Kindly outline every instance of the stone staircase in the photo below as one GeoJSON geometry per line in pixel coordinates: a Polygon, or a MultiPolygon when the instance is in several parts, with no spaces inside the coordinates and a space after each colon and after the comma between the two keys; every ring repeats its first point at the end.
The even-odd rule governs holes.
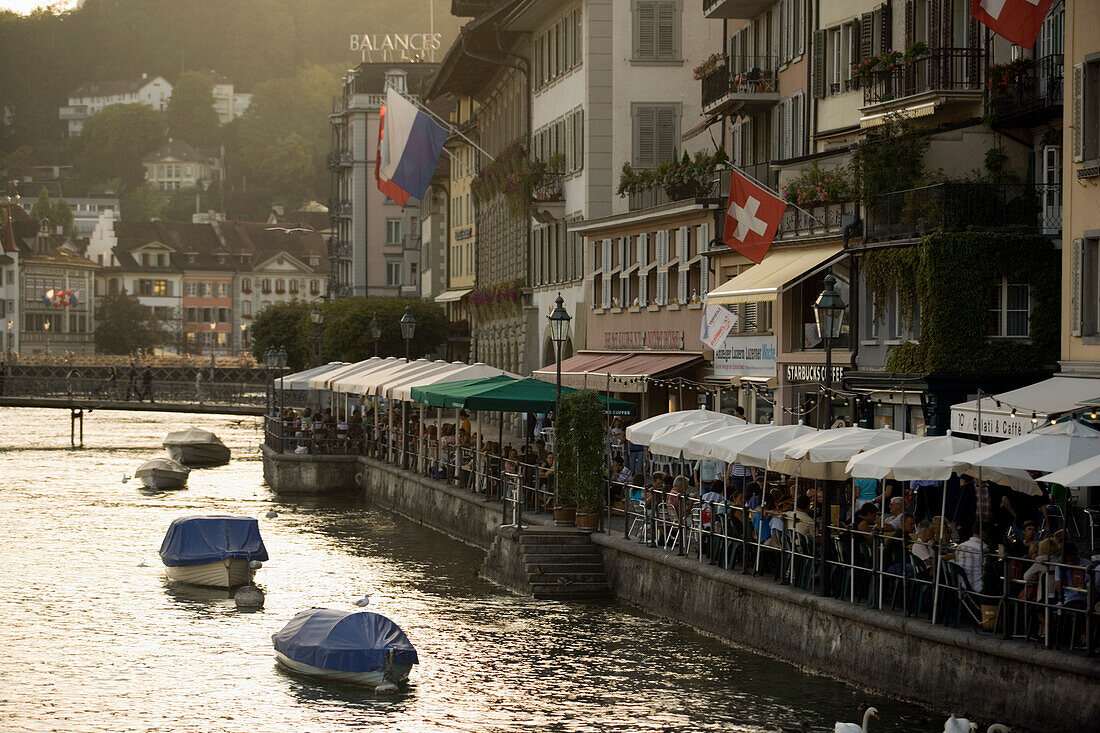
{"type": "Polygon", "coordinates": [[[572,600],[604,598],[609,595],[607,576],[600,551],[592,541],[589,533],[569,528],[545,527],[529,527],[518,534],[518,538],[523,566],[533,597],[539,599],[572,600]]]}

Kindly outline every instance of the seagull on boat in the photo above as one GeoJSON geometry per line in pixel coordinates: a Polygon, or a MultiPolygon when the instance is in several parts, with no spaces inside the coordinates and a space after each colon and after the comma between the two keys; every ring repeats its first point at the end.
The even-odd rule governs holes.
{"type": "Polygon", "coordinates": [[[292,228],[280,227],[269,227],[264,230],[269,231],[281,231],[287,234],[294,232],[310,232],[315,231],[307,228],[297,227],[292,228]]]}

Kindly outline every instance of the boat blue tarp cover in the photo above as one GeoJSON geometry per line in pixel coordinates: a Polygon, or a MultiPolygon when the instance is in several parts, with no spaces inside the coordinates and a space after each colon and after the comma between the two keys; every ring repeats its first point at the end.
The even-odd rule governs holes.
{"type": "Polygon", "coordinates": [[[164,538],[159,552],[164,564],[170,567],[189,566],[229,559],[240,559],[266,561],[269,556],[260,534],[257,519],[250,517],[238,517],[225,515],[184,516],[173,520],[164,538]]]}
{"type": "Polygon", "coordinates": [[[368,611],[346,611],[322,608],[313,608],[297,614],[278,632],[271,636],[275,649],[292,660],[325,670],[345,672],[367,672],[383,670],[388,650],[394,651],[393,662],[397,664],[418,664],[417,652],[399,626],[387,617],[368,611]]]}

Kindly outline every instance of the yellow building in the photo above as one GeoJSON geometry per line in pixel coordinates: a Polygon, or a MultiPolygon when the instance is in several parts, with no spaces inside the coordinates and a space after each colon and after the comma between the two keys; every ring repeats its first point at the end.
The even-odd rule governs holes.
{"type": "Polygon", "coordinates": [[[1066,4],[1065,53],[1067,113],[1064,118],[1064,137],[1070,144],[1065,146],[1064,226],[1061,365],[1063,373],[1100,378],[1100,41],[1092,31],[1100,26],[1100,1],[1072,0],[1066,4]]]}
{"type": "MultiPolygon", "coordinates": [[[[477,173],[477,152],[473,145],[461,136],[452,134],[447,145],[450,160],[446,289],[435,299],[445,306],[450,327],[448,359],[464,361],[470,357],[470,317],[468,296],[476,286],[476,253],[477,232],[475,204],[471,192],[471,184],[477,173]]],[[[451,124],[469,138],[474,138],[476,130],[477,102],[467,96],[458,94],[454,99],[455,108],[451,115],[451,124]]]]}

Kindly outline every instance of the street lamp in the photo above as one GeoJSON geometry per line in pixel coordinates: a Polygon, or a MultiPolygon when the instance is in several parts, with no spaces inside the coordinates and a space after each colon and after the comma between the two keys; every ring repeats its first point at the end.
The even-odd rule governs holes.
{"type": "MultiPolygon", "coordinates": [[[[211,365],[212,371],[215,366],[216,338],[215,333],[217,325],[216,322],[210,322],[209,326],[210,328],[210,343],[211,365]]],[[[213,370],[211,373],[211,378],[213,378],[213,370]]]]}
{"type": "MultiPolygon", "coordinates": [[[[825,428],[832,423],[832,397],[831,393],[832,377],[831,350],[833,339],[839,338],[845,310],[847,306],[841,297],[835,290],[836,279],[831,272],[824,279],[825,288],[813,305],[819,335],[824,339],[825,357],[825,428]]],[[[828,595],[830,591],[826,558],[830,537],[831,508],[832,503],[830,482],[826,481],[823,486],[824,490],[819,565],[819,589],[822,596],[828,595]]]]}
{"type": "Polygon", "coordinates": [[[835,290],[836,279],[830,272],[824,279],[825,288],[813,305],[818,332],[824,341],[825,355],[825,423],[824,427],[828,427],[832,421],[832,403],[831,396],[832,376],[831,353],[833,340],[839,337],[847,304],[835,290]]]}
{"type": "Polygon", "coordinates": [[[400,321],[400,325],[402,337],[405,341],[405,359],[407,363],[410,359],[409,354],[411,341],[414,337],[416,325],[416,320],[411,311],[411,306],[406,306],[405,312],[400,321]]]}
{"type": "Polygon", "coordinates": [[[240,354],[243,356],[245,352],[246,348],[247,324],[241,322],[240,327],[240,354]]]}
{"type": "MultiPolygon", "coordinates": [[[[554,432],[555,452],[557,452],[560,437],[558,433],[558,423],[560,411],[561,391],[561,373],[562,351],[563,344],[568,339],[570,317],[564,306],[563,298],[559,292],[555,302],[556,306],[548,317],[552,339],[556,347],[556,392],[554,416],[554,432]]],[[[560,471],[554,470],[554,500],[556,505],[558,494],[558,478],[560,471]]],[[[559,456],[555,456],[555,461],[559,460],[559,456]]]]}
{"type": "Polygon", "coordinates": [[[9,318],[7,321],[7,361],[10,366],[13,350],[13,346],[12,344],[13,338],[14,320],[9,318]]]}
{"type": "Polygon", "coordinates": [[[313,325],[313,334],[312,339],[314,347],[314,365],[319,364],[320,356],[321,330],[324,319],[323,311],[316,307],[310,311],[310,319],[313,325]]]}
{"type": "Polygon", "coordinates": [[[50,319],[47,319],[44,324],[44,328],[46,339],[46,354],[49,355],[50,353],[50,345],[49,332],[51,327],[51,323],[50,319]]]}
{"type": "Polygon", "coordinates": [[[372,318],[369,325],[372,337],[374,341],[374,356],[378,357],[378,347],[382,332],[381,324],[379,320],[377,312],[372,316],[372,318]]]}

